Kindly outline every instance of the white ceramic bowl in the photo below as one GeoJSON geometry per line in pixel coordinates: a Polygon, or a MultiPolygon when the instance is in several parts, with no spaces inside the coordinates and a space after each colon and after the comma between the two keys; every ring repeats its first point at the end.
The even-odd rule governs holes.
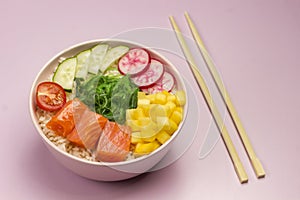
{"type": "Polygon", "coordinates": [[[102,42],[109,44],[112,47],[120,45],[125,45],[131,48],[136,47],[141,47],[148,50],[152,58],[156,58],[163,62],[167,68],[166,70],[170,72],[174,75],[176,82],[176,87],[180,90],[186,90],[183,80],[173,64],[171,63],[164,57],[157,52],[139,44],[128,41],[120,40],[94,40],[81,43],[64,50],[55,56],[47,63],[45,65],[38,74],[32,85],[30,93],[29,106],[32,121],[42,140],[44,142],[48,149],[61,164],[75,173],[79,175],[90,179],[102,181],[114,181],[127,179],[138,175],[148,171],[160,161],[167,153],[172,146],[174,140],[178,135],[186,118],[188,104],[184,105],[184,117],[177,130],[168,141],[150,154],[146,156],[126,161],[112,163],[108,163],[88,161],[74,156],[60,149],[45,136],[39,125],[36,113],[35,91],[38,83],[49,79],[49,77],[62,59],[73,56],[83,50],[88,49],[102,42]]]}

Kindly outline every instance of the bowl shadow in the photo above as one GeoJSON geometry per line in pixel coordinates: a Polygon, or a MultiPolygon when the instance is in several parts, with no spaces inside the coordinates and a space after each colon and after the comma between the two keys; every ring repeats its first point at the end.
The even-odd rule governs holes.
{"type": "MultiPolygon", "coordinates": [[[[157,171],[144,173],[132,178],[126,180],[107,182],[98,181],[87,179],[78,175],[67,169],[54,158],[43,143],[37,141],[32,144],[29,150],[28,156],[23,164],[23,168],[27,180],[29,180],[31,187],[36,187],[40,189],[40,193],[46,194],[51,197],[72,197],[72,199],[99,199],[100,196],[103,199],[121,199],[125,197],[131,196],[138,192],[147,188],[154,190],[153,185],[160,185],[157,183],[161,182],[160,175],[164,169],[157,171]]],[[[172,170],[172,176],[176,176],[176,170],[172,170]]]]}

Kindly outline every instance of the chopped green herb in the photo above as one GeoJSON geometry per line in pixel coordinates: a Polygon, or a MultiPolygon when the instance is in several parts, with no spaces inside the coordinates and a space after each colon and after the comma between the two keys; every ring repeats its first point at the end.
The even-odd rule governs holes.
{"type": "Polygon", "coordinates": [[[137,100],[138,88],[131,80],[129,76],[122,76],[124,77],[116,76],[111,76],[95,75],[85,82],[79,79],[76,79],[76,96],[92,110],[102,115],[112,121],[115,121],[120,124],[124,124],[126,119],[126,109],[131,109],[137,107],[137,100]]]}

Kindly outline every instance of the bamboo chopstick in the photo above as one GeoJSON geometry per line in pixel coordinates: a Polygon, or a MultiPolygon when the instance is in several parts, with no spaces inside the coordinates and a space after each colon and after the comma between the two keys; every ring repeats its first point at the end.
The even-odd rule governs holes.
{"type": "Polygon", "coordinates": [[[218,73],[214,64],[206,49],[204,44],[197,30],[188,13],[186,11],[185,14],[184,14],[190,29],[197,44],[203,57],[206,64],[219,90],[228,110],[236,128],[239,134],[243,144],[251,163],[257,177],[257,178],[261,178],[265,176],[265,172],[263,167],[261,163],[257,157],[254,151],[249,139],[240,119],[235,108],[225,87],[222,83],[220,76],[218,73]]]}
{"type": "Polygon", "coordinates": [[[172,16],[169,17],[169,18],[173,28],[175,31],[179,42],[185,56],[187,60],[195,78],[202,92],[211,112],[220,132],[223,140],[228,151],[236,172],[241,183],[244,183],[248,181],[248,177],[246,172],[242,164],[228,132],[226,127],[223,122],[219,112],[211,96],[208,88],[203,78],[198,69],[190,51],[188,48],[180,30],[172,16]]]}

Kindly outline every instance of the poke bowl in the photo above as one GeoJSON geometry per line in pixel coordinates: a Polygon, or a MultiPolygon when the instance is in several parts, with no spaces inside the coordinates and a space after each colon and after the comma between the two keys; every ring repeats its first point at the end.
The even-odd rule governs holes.
{"type": "Polygon", "coordinates": [[[188,103],[184,81],[174,65],[158,52],[140,44],[129,41],[110,39],[98,39],[77,44],[60,52],[44,65],[33,82],[30,93],[29,106],[32,121],[46,147],[63,166],[77,174],[86,178],[101,181],[115,181],[127,179],[149,171],[167,154],[178,134],[185,134],[180,131],[186,119],[188,103]]]}

